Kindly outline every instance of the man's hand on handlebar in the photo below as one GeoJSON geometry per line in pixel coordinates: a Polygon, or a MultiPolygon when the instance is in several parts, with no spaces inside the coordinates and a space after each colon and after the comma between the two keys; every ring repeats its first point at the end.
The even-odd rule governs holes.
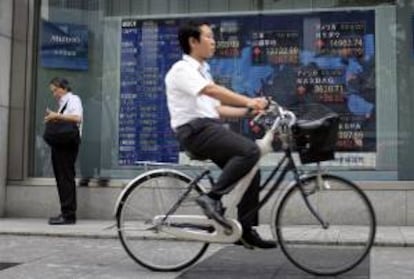
{"type": "Polygon", "coordinates": [[[264,111],[268,106],[269,105],[269,101],[266,98],[262,97],[256,97],[258,98],[253,98],[248,102],[247,106],[249,110],[249,114],[251,114],[255,115],[259,113],[264,111]]]}
{"type": "Polygon", "coordinates": [[[271,126],[274,121],[281,125],[283,123],[291,127],[296,121],[296,117],[294,113],[282,107],[275,101],[269,97],[267,98],[254,98],[256,99],[260,99],[263,103],[266,102],[266,105],[260,109],[254,110],[249,108],[248,113],[252,118],[249,123],[250,127],[259,126],[264,126],[265,122],[271,126]]]}

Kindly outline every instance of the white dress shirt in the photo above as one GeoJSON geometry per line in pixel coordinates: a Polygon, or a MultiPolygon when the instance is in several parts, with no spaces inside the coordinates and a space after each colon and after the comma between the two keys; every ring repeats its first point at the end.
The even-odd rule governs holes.
{"type": "Polygon", "coordinates": [[[209,70],[209,65],[205,62],[201,64],[196,60],[190,56],[185,54],[182,59],[173,65],[166,75],[165,79],[167,99],[167,104],[170,115],[171,126],[173,130],[182,125],[187,123],[192,120],[198,118],[220,118],[217,109],[221,101],[200,93],[209,83],[213,83],[209,70]]]}
{"type": "Polygon", "coordinates": [[[76,115],[80,117],[81,121],[82,122],[78,123],[80,134],[82,133],[83,110],[82,103],[80,97],[76,95],[71,92],[68,92],[60,98],[58,102],[59,106],[58,112],[60,113],[64,106],[66,105],[66,107],[62,114],[66,115],[68,114],[72,115],[76,115]]]}

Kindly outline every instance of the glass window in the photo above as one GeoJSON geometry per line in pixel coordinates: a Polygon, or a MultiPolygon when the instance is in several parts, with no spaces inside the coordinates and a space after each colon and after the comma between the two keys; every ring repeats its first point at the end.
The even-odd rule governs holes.
{"type": "MultiPolygon", "coordinates": [[[[213,24],[217,45],[216,55],[210,62],[215,81],[247,95],[268,95],[289,108],[298,109],[302,104],[320,103],[340,114],[341,120],[338,136],[336,160],[325,163],[329,168],[350,172],[354,179],[386,180],[414,179],[410,166],[414,163],[412,109],[414,102],[410,89],[413,85],[413,15],[410,1],[347,1],[343,0],[295,1],[252,0],[224,1],[207,0],[203,1],[97,0],[43,0],[41,6],[39,25],[35,99],[35,128],[33,177],[52,177],[49,149],[42,139],[44,113],[47,107],[55,109],[56,105],[48,89],[48,83],[54,76],[62,76],[68,79],[75,94],[82,98],[84,109],[82,141],[78,162],[78,177],[96,177],[129,178],[143,168],[137,161],[186,162],[186,157],[179,149],[169,125],[164,92],[163,76],[173,62],[181,57],[176,40],[177,27],[182,21],[194,16],[207,19],[213,24]]],[[[244,121],[230,122],[231,127],[254,137],[244,121]]],[[[275,152],[263,160],[263,165],[273,164],[279,155],[275,152]]]]}

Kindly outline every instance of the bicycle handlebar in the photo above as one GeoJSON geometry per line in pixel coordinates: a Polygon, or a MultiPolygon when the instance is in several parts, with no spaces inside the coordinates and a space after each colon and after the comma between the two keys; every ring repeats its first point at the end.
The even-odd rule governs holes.
{"type": "Polygon", "coordinates": [[[281,126],[285,126],[285,125],[289,127],[293,126],[296,122],[297,119],[295,114],[293,112],[286,109],[281,106],[275,101],[269,98],[268,99],[269,104],[266,109],[258,114],[251,120],[252,124],[257,124],[259,123],[261,118],[267,115],[275,114],[276,116],[273,120],[270,130],[275,130],[279,127],[281,126]]]}

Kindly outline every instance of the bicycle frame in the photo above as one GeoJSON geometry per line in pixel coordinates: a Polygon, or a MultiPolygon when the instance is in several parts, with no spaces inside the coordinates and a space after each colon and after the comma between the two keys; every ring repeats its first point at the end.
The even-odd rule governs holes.
{"type": "MultiPolygon", "coordinates": [[[[153,226],[149,229],[156,230],[161,230],[181,238],[209,242],[232,243],[240,239],[242,233],[242,229],[237,217],[237,206],[250,185],[250,183],[259,168],[259,162],[243,177],[236,183],[232,192],[224,197],[224,202],[227,206],[225,217],[229,223],[229,227],[225,228],[214,220],[210,219],[203,215],[175,215],[173,214],[193,188],[200,194],[207,192],[200,182],[206,175],[212,184],[213,181],[209,171],[205,171],[192,180],[187,176],[190,182],[186,191],[169,210],[162,215],[155,216],[152,221],[153,226]],[[200,230],[200,228],[212,228],[212,230],[200,230]]],[[[261,199],[256,207],[241,218],[246,218],[260,210],[274,194],[285,179],[287,173],[292,172],[295,177],[291,185],[300,185],[301,177],[293,159],[289,142],[289,136],[281,135],[282,147],[285,154],[260,187],[260,191],[266,188],[275,177],[280,169],[280,173],[266,195],[261,199]]],[[[256,141],[261,151],[261,158],[272,151],[272,144],[276,128],[281,127],[279,116],[274,122],[271,128],[267,130],[263,138],[256,141]]],[[[147,176],[158,171],[158,170],[147,172],[131,181],[120,195],[115,207],[116,209],[123,196],[133,184],[143,176],[147,176]]],[[[301,187],[302,195],[309,209],[316,218],[323,226],[326,225],[316,212],[308,202],[304,189],[301,187]]],[[[178,171],[172,170],[168,170],[178,173],[178,171]]],[[[165,169],[159,171],[165,171],[165,169]]]]}
{"type": "MultiPolygon", "coordinates": [[[[206,192],[200,181],[207,176],[210,181],[212,180],[209,170],[203,172],[193,179],[189,179],[190,183],[188,184],[187,189],[169,210],[162,215],[155,216],[152,221],[153,225],[150,229],[155,230],[159,230],[176,236],[180,238],[207,242],[226,243],[233,243],[241,238],[242,229],[237,217],[237,206],[251,182],[259,167],[258,163],[250,170],[251,171],[236,183],[235,190],[225,197],[225,204],[228,205],[225,216],[229,223],[232,229],[225,228],[214,220],[210,219],[203,215],[175,215],[174,213],[193,188],[201,194],[206,192]]],[[[258,206],[247,213],[243,218],[247,218],[250,214],[254,214],[262,208],[274,194],[280,186],[289,172],[293,172],[295,178],[292,185],[300,181],[300,176],[295,164],[290,149],[285,149],[285,154],[260,187],[260,191],[263,191],[277,175],[276,180],[272,185],[268,192],[259,202],[258,206]],[[276,174],[281,171],[279,175],[276,174]]],[[[153,173],[165,171],[164,169],[150,171],[142,175],[150,175],[153,173]]],[[[316,214],[314,210],[310,207],[311,212],[316,214]]],[[[263,147],[259,142],[262,151],[263,147]]],[[[264,151],[261,156],[265,156],[264,151]]]]}

